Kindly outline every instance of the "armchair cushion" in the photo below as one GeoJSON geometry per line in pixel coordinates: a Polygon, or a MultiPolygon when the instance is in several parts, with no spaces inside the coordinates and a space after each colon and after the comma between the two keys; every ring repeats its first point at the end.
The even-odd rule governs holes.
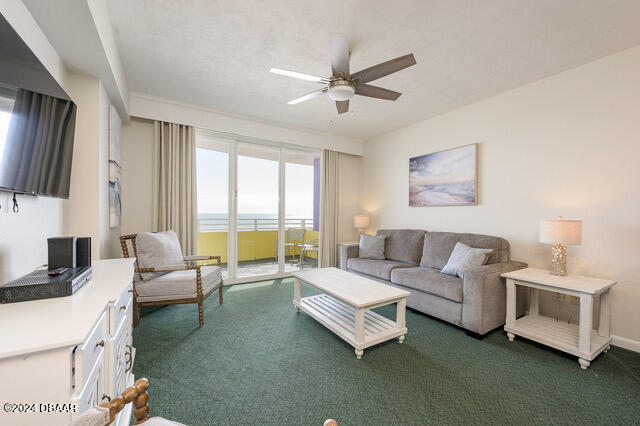
{"type": "MultiPolygon", "coordinates": [[[[191,298],[197,297],[196,269],[191,270],[175,271],[158,276],[150,280],[139,282],[135,284],[136,293],[138,302],[158,301],[191,298]]],[[[207,293],[218,286],[222,281],[221,271],[219,267],[215,266],[201,266],[202,290],[203,294],[207,293]]]]}
{"type": "MultiPolygon", "coordinates": [[[[172,229],[168,231],[153,233],[145,232],[139,233],[136,238],[137,263],[139,268],[151,268],[166,265],[173,265],[184,264],[183,255],[177,235],[172,229]]],[[[147,281],[156,278],[164,273],[141,273],[142,280],[147,281]]]]}
{"type": "Polygon", "coordinates": [[[109,409],[104,407],[96,406],[91,407],[80,414],[74,417],[71,423],[71,426],[102,426],[108,424],[110,421],[109,409]]]}

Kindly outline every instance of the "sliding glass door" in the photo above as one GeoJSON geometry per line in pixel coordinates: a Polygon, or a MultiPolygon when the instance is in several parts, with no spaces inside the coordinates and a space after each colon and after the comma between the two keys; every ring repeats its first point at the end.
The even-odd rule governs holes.
{"type": "Polygon", "coordinates": [[[237,147],[237,268],[236,278],[244,278],[254,276],[275,274],[279,272],[278,252],[279,224],[279,190],[280,180],[279,173],[280,149],[253,144],[239,143],[237,147]]]}
{"type": "Polygon", "coordinates": [[[320,159],[319,153],[283,149],[285,184],[284,232],[285,244],[285,270],[289,271],[317,267],[318,261],[319,235],[320,159]]]}
{"type": "Polygon", "coordinates": [[[229,278],[229,237],[230,233],[229,212],[229,175],[230,145],[229,141],[211,136],[207,133],[197,133],[196,165],[197,171],[198,237],[197,239],[198,255],[218,255],[222,256],[223,276],[224,280],[229,278]]]}
{"type": "Polygon", "coordinates": [[[317,267],[319,239],[320,152],[221,138],[210,132],[198,131],[196,135],[197,145],[198,205],[199,232],[198,237],[198,254],[219,254],[223,256],[224,277],[227,283],[247,281],[254,278],[283,276],[299,269],[317,267]]]}

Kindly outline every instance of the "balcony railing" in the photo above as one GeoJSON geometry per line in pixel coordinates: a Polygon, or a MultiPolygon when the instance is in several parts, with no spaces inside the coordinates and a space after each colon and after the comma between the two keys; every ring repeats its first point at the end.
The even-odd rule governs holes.
{"type": "MultiPolygon", "coordinates": [[[[278,231],[278,218],[264,218],[250,217],[248,218],[239,218],[237,226],[238,231],[278,231]]],[[[228,218],[199,218],[198,219],[199,232],[227,232],[229,227],[229,222],[228,218]]],[[[300,229],[313,230],[313,218],[285,218],[284,229],[292,229],[290,228],[300,229]]]]}

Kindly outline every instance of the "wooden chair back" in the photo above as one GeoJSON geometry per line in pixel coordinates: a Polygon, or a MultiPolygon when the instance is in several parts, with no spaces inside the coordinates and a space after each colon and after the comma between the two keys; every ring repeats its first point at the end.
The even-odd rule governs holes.
{"type": "Polygon", "coordinates": [[[122,251],[124,258],[129,258],[130,256],[128,248],[127,241],[130,241],[133,251],[133,256],[137,258],[136,238],[138,234],[126,234],[128,235],[123,235],[119,237],[122,251]]]}
{"type": "Polygon", "coordinates": [[[126,389],[121,396],[100,404],[100,407],[108,408],[109,412],[110,424],[114,421],[116,414],[122,410],[126,404],[133,403],[134,407],[133,414],[135,420],[134,424],[136,425],[145,422],[149,419],[149,407],[148,402],[149,396],[147,392],[149,385],[149,381],[145,378],[141,378],[136,381],[133,386],[126,389]]]}

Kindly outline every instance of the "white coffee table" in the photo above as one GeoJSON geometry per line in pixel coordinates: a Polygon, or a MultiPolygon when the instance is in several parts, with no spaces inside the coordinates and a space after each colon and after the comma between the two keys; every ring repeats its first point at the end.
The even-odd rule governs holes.
{"type": "Polygon", "coordinates": [[[398,337],[401,344],[407,331],[405,324],[406,299],[411,293],[349,272],[334,268],[318,268],[294,273],[294,303],[297,312],[301,309],[354,347],[357,358],[361,359],[365,348],[398,337]],[[392,321],[370,310],[371,308],[397,303],[396,322],[392,321]],[[322,294],[301,298],[300,286],[301,282],[324,292],[322,294]]]}

